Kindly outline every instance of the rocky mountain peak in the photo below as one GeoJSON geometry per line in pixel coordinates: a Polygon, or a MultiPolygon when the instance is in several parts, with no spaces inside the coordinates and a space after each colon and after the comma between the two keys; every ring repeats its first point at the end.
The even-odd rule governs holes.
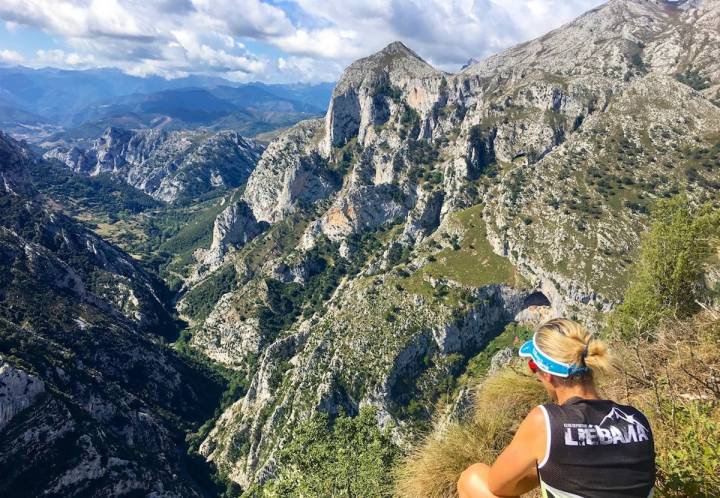
{"type": "Polygon", "coordinates": [[[406,80],[413,78],[435,77],[441,73],[426,62],[415,52],[399,41],[394,41],[381,50],[367,57],[357,60],[348,67],[340,78],[333,94],[334,96],[342,93],[351,87],[356,87],[365,83],[375,84],[379,78],[386,77],[398,84],[402,84],[406,80]]]}
{"type": "Polygon", "coordinates": [[[327,157],[333,147],[342,145],[355,136],[364,144],[370,128],[384,124],[398,105],[401,94],[408,96],[406,101],[409,106],[422,114],[428,111],[437,100],[445,73],[434,68],[413,51],[397,40],[374,54],[353,63],[344,71],[335,88],[326,117],[326,134],[320,150],[327,157]]]}
{"type": "MultiPolygon", "coordinates": [[[[627,81],[653,71],[671,75],[686,75],[688,79],[701,83],[706,80],[715,81],[720,73],[720,2],[713,0],[668,1],[664,0],[613,0],[588,12],[567,24],[539,38],[516,46],[468,66],[460,74],[489,78],[518,81],[530,72],[546,72],[567,76],[583,75],[627,81]]],[[[714,94],[718,88],[710,86],[706,93],[714,94]]],[[[697,84],[702,88],[709,85],[697,84]]]]}
{"type": "Polygon", "coordinates": [[[388,45],[371,57],[407,57],[416,59],[420,61],[425,62],[419,55],[404,44],[400,41],[394,41],[388,45]]]}

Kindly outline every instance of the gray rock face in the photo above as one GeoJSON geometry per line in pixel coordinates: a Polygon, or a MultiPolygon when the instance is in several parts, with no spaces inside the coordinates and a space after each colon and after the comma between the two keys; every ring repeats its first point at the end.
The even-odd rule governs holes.
{"type": "Polygon", "coordinates": [[[34,403],[35,399],[45,391],[44,382],[22,370],[16,369],[3,361],[0,365],[0,432],[8,424],[13,417],[34,403]]]}
{"type": "Polygon", "coordinates": [[[403,219],[407,213],[407,208],[397,200],[393,198],[393,187],[388,185],[368,186],[363,185],[351,187],[343,191],[336,201],[320,219],[320,228],[323,234],[332,240],[340,240],[346,236],[370,227],[376,227],[397,219],[403,219]]]}
{"type": "Polygon", "coordinates": [[[0,131],[0,187],[3,193],[19,195],[28,193],[30,188],[30,182],[25,165],[27,161],[31,160],[27,152],[23,148],[19,147],[17,143],[5,134],[0,131]]]}
{"type": "Polygon", "coordinates": [[[263,150],[260,145],[231,131],[213,133],[202,131],[176,131],[150,130],[132,131],[109,127],[102,136],[96,139],[90,148],[84,150],[75,145],[57,147],[45,152],[44,157],[61,161],[74,171],[92,176],[104,173],[109,173],[120,177],[130,185],[161,201],[174,202],[182,197],[195,196],[221,187],[233,188],[243,184],[254,168],[263,150]]]}
{"type": "Polygon", "coordinates": [[[5,277],[0,279],[0,337],[4,356],[0,361],[0,475],[0,496],[113,496],[138,493],[158,493],[168,496],[201,496],[200,487],[183,471],[183,456],[176,446],[181,433],[167,417],[197,426],[209,415],[202,407],[214,405],[217,386],[167,349],[155,332],[166,333],[171,318],[160,299],[157,283],[131,258],[72,219],[48,209],[30,181],[18,188],[17,178],[32,176],[26,169],[35,158],[21,144],[1,136],[0,151],[0,172],[13,171],[14,188],[0,191],[3,212],[0,218],[0,259],[5,277]]]}
{"type": "Polygon", "coordinates": [[[307,205],[327,197],[337,189],[324,167],[324,162],[317,153],[322,127],[322,120],[310,120],[299,123],[283,134],[270,144],[249,179],[243,196],[244,200],[251,208],[257,221],[276,222],[302,205],[307,205]]]}
{"type": "Polygon", "coordinates": [[[408,96],[408,102],[413,108],[422,113],[427,112],[436,100],[443,73],[435,69],[400,42],[394,42],[378,53],[355,62],[348,67],[336,85],[325,120],[325,136],[322,143],[321,151],[328,158],[333,147],[341,147],[354,137],[358,137],[360,143],[364,145],[371,127],[384,124],[390,117],[392,105],[385,96],[393,84],[408,96]]]}
{"type": "Polygon", "coordinates": [[[204,273],[215,269],[220,266],[224,257],[231,248],[241,246],[262,232],[267,223],[257,222],[251,209],[243,200],[230,205],[218,215],[214,222],[212,243],[209,250],[198,250],[196,257],[200,265],[197,269],[197,273],[204,273]]]}

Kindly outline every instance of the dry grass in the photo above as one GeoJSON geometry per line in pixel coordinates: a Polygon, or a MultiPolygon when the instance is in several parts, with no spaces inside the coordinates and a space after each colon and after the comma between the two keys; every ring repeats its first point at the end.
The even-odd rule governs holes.
{"type": "MultiPolygon", "coordinates": [[[[649,417],[655,435],[658,469],[657,496],[716,496],[720,486],[720,425],[720,311],[706,310],[691,319],[665,322],[651,338],[638,338],[630,342],[611,341],[610,347],[616,360],[618,374],[602,382],[601,389],[604,397],[636,406],[649,417]]],[[[475,410],[470,420],[448,425],[427,437],[402,462],[395,473],[395,493],[398,498],[452,498],[456,496],[455,486],[460,473],[471,464],[478,462],[491,463],[511,439],[518,425],[532,407],[546,401],[544,390],[533,378],[519,373],[522,368],[512,367],[488,379],[480,386],[474,401],[475,410]]]]}
{"type": "Polygon", "coordinates": [[[460,474],[470,465],[479,461],[491,463],[512,438],[519,424],[532,407],[547,401],[544,389],[533,377],[521,374],[512,369],[507,369],[482,384],[475,396],[475,410],[470,420],[464,423],[452,423],[439,432],[430,435],[412,452],[406,457],[396,471],[395,480],[396,484],[395,493],[399,498],[443,498],[456,496],[456,483],[460,474]]]}

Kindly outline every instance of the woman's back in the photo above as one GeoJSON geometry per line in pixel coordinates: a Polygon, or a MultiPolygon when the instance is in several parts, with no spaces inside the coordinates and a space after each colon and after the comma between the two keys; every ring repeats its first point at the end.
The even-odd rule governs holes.
{"type": "Polygon", "coordinates": [[[528,366],[556,404],[546,404],[534,408],[521,423],[511,442],[501,453],[491,467],[481,463],[470,466],[462,473],[458,482],[459,498],[496,498],[500,496],[519,496],[540,485],[545,498],[646,498],[652,494],[655,478],[654,449],[653,437],[647,418],[635,408],[600,399],[595,383],[595,375],[609,372],[612,366],[606,346],[575,321],[559,318],[543,323],[530,339],[519,348],[519,355],[528,359],[528,366]]]}
{"type": "Polygon", "coordinates": [[[537,465],[541,486],[547,498],[600,498],[637,497],[646,498],[652,494],[655,472],[653,438],[649,423],[644,415],[633,407],[617,404],[608,400],[575,398],[568,399],[563,405],[549,404],[541,406],[545,416],[548,444],[544,460],[537,465]]]}

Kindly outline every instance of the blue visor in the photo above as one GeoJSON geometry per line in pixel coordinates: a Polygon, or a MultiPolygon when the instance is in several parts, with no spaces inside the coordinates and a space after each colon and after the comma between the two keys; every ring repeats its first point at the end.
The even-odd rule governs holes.
{"type": "Polygon", "coordinates": [[[519,354],[522,357],[532,358],[538,368],[547,373],[561,377],[568,377],[575,374],[585,372],[589,370],[587,366],[572,365],[557,361],[541,351],[537,346],[533,335],[533,339],[526,342],[520,347],[519,354]]]}

